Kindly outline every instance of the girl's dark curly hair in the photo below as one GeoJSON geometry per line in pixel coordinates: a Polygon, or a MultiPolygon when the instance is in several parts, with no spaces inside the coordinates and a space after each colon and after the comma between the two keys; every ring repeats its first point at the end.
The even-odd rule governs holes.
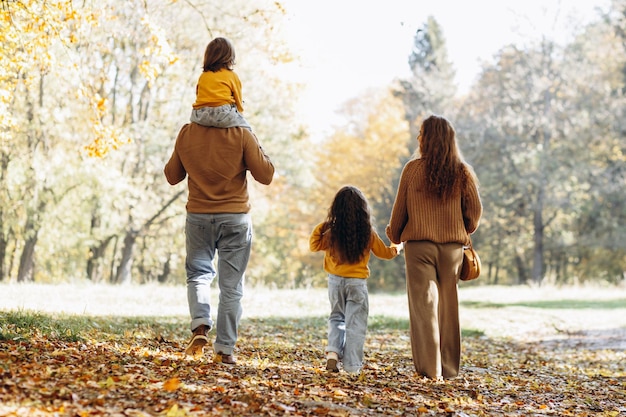
{"type": "Polygon", "coordinates": [[[427,177],[427,185],[430,192],[446,199],[455,194],[460,188],[463,181],[477,182],[474,172],[465,164],[456,142],[456,133],[452,124],[442,116],[432,115],[423,121],[418,138],[420,158],[425,162],[427,177]]]}
{"type": "Polygon", "coordinates": [[[223,37],[217,37],[211,41],[207,46],[204,54],[203,71],[205,72],[209,71],[216,72],[222,69],[232,69],[235,63],[235,50],[230,40],[223,37]]]}
{"type": "Polygon", "coordinates": [[[370,209],[367,200],[361,191],[353,186],[344,186],[337,193],[330,207],[323,231],[329,231],[329,245],[334,255],[340,263],[349,264],[358,263],[364,256],[370,244],[372,229],[370,209]]]}

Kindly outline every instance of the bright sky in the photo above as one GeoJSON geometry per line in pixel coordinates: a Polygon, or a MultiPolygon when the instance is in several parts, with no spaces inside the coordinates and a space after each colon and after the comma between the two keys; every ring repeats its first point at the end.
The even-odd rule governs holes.
{"type": "Polygon", "coordinates": [[[524,45],[545,37],[562,42],[579,26],[597,16],[596,7],[607,8],[609,0],[436,0],[429,1],[405,0],[368,1],[362,0],[284,0],[288,15],[292,45],[303,57],[304,67],[297,77],[306,82],[309,88],[303,97],[303,107],[309,114],[311,124],[327,126],[338,106],[371,86],[386,86],[394,79],[408,76],[408,59],[416,30],[424,25],[428,16],[433,16],[441,26],[446,40],[449,56],[456,70],[460,93],[467,91],[479,72],[481,62],[489,61],[502,46],[512,43],[524,45]]]}

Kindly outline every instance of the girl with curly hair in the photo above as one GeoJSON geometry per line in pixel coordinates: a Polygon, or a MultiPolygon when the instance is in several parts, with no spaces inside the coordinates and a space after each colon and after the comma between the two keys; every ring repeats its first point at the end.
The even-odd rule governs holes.
{"type": "Polygon", "coordinates": [[[368,265],[371,252],[380,259],[392,259],[400,252],[402,245],[387,246],[372,227],[369,204],[360,190],[353,186],[345,186],[338,191],[329,209],[327,219],[315,227],[310,238],[310,251],[324,251],[324,269],[328,274],[328,292],[331,309],[329,319],[326,369],[333,372],[339,372],[338,362],[342,361],[344,371],[351,373],[359,373],[363,365],[363,353],[369,309],[369,304],[366,280],[370,273],[368,265]]]}
{"type": "Polygon", "coordinates": [[[451,123],[442,116],[432,115],[423,121],[418,138],[420,154],[405,165],[402,172],[389,224],[386,229],[387,236],[394,243],[405,242],[405,263],[410,325],[410,336],[414,366],[418,374],[435,379],[456,377],[459,373],[461,349],[457,285],[461,270],[464,245],[470,244],[470,234],[477,229],[482,213],[482,205],[478,190],[478,181],[471,166],[464,161],[456,143],[456,133],[451,123]]]}

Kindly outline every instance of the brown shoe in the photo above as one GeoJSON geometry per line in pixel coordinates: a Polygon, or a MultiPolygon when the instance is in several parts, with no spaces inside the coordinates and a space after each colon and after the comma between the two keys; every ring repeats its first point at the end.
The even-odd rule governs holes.
{"type": "Polygon", "coordinates": [[[331,372],[339,372],[338,363],[339,362],[335,359],[327,359],[326,367],[326,371],[327,370],[331,372]]]}
{"type": "Polygon", "coordinates": [[[326,370],[332,372],[339,372],[338,364],[339,360],[339,357],[337,352],[332,351],[328,351],[326,356],[327,360],[326,365],[326,370]]]}
{"type": "Polygon", "coordinates": [[[219,352],[215,354],[213,361],[215,363],[221,363],[229,365],[234,365],[236,364],[236,360],[233,354],[224,354],[220,352],[219,352]]]}
{"type": "Polygon", "coordinates": [[[191,356],[197,357],[202,355],[204,351],[204,347],[208,344],[208,338],[203,335],[194,335],[187,346],[185,351],[186,355],[191,356]]]}
{"type": "Polygon", "coordinates": [[[209,342],[207,335],[210,329],[207,325],[201,325],[195,329],[194,329],[192,338],[187,346],[185,351],[186,355],[196,357],[201,356],[204,352],[204,348],[209,342]]]}
{"type": "Polygon", "coordinates": [[[205,325],[199,325],[198,327],[193,330],[193,334],[196,335],[202,335],[207,336],[211,329],[209,326],[205,325]]]}

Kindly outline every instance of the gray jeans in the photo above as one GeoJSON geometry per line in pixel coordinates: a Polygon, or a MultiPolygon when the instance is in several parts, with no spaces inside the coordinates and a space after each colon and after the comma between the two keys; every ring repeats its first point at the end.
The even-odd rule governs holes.
{"type": "Polygon", "coordinates": [[[216,107],[205,107],[193,110],[189,121],[205,126],[222,128],[241,127],[252,130],[249,124],[233,103],[216,107]]]}
{"type": "Polygon", "coordinates": [[[343,361],[343,367],[346,372],[353,373],[359,372],[363,365],[364,347],[369,311],[369,303],[366,279],[356,278],[346,278],[329,274],[328,279],[328,293],[331,306],[331,313],[328,320],[328,345],[325,352],[336,352],[343,361]]]}
{"type": "Polygon", "coordinates": [[[250,214],[243,213],[205,214],[188,213],[186,223],[186,265],[188,302],[191,318],[191,331],[203,324],[213,328],[210,301],[210,287],[213,280],[217,275],[219,290],[219,299],[217,315],[216,338],[214,345],[215,353],[232,354],[238,335],[238,327],[242,312],[241,301],[243,294],[244,275],[249,259],[253,232],[250,214]],[[213,262],[217,257],[217,271],[213,262]]]}

